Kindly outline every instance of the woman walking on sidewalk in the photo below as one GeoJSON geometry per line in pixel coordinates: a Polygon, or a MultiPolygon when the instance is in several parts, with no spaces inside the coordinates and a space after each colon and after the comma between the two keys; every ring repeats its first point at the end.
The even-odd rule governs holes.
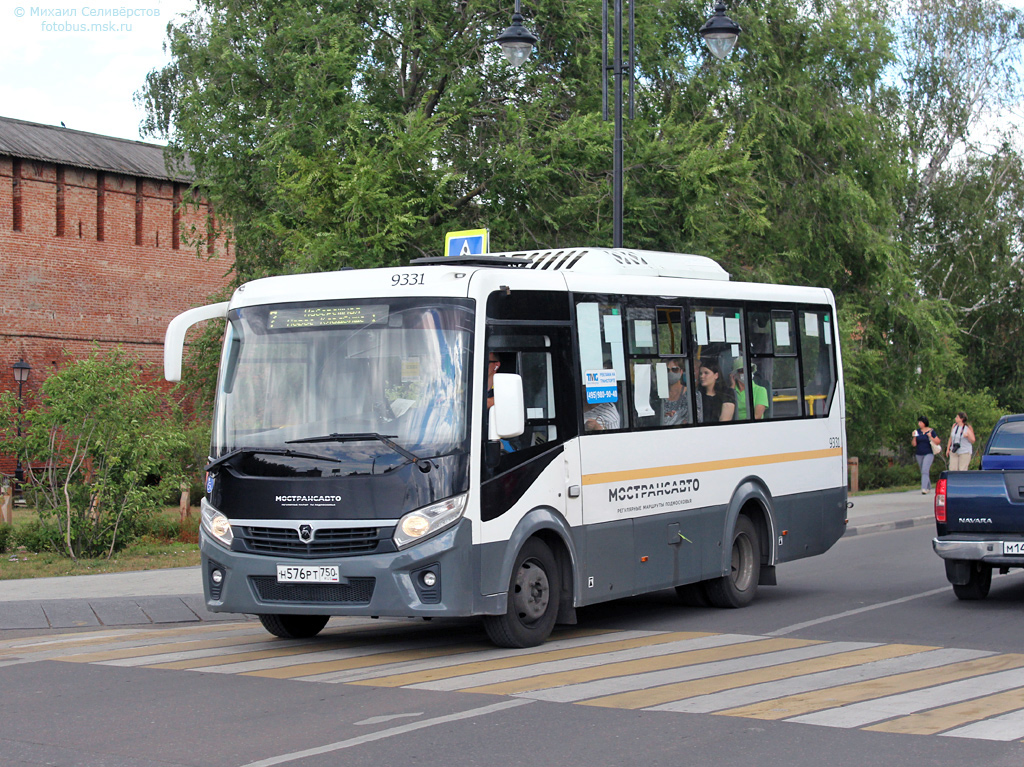
{"type": "Polygon", "coordinates": [[[930,470],[936,454],[941,451],[941,439],[933,429],[929,428],[929,422],[926,416],[920,416],[918,420],[918,427],[912,434],[912,443],[915,448],[915,457],[919,465],[921,476],[921,494],[927,494],[931,488],[930,475],[930,470]]]}
{"type": "Polygon", "coordinates": [[[949,459],[949,471],[964,471],[968,470],[972,455],[974,443],[976,439],[973,427],[969,424],[966,413],[961,411],[956,414],[954,423],[947,447],[947,455],[949,459]]]}

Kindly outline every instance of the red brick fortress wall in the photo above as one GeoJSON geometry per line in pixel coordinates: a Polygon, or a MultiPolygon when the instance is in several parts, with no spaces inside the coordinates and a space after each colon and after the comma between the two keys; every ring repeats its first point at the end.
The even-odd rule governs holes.
{"type": "MultiPolygon", "coordinates": [[[[85,169],[0,155],[0,391],[18,392],[12,367],[20,358],[32,364],[26,399],[66,356],[81,357],[89,354],[97,341],[102,349],[118,346],[150,363],[161,365],[163,337],[168,321],[183,310],[203,304],[228,283],[233,254],[230,242],[208,238],[209,209],[203,201],[195,202],[183,183],[85,169]]],[[[0,457],[0,472],[8,468],[0,457]]]]}

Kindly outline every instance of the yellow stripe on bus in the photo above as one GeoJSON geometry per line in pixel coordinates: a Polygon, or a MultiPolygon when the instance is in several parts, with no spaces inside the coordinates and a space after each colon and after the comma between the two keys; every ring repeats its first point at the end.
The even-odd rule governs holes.
{"type": "Polygon", "coordinates": [[[584,485],[592,485],[635,480],[651,479],[670,476],[783,463],[838,457],[842,457],[842,447],[825,449],[710,461],[679,465],[657,467],[624,471],[598,473],[584,475],[582,481],[584,485]]]}

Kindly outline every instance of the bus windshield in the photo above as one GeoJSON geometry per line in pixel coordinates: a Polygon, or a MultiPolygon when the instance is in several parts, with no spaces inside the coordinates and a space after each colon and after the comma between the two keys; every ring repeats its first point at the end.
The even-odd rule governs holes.
{"type": "Polygon", "coordinates": [[[254,454],[264,470],[257,473],[310,475],[319,459],[321,474],[381,473],[410,462],[409,454],[422,459],[466,450],[467,402],[473,320],[472,301],[456,299],[381,298],[355,301],[304,302],[240,308],[230,313],[218,386],[211,456],[216,459],[234,452],[254,454]]]}

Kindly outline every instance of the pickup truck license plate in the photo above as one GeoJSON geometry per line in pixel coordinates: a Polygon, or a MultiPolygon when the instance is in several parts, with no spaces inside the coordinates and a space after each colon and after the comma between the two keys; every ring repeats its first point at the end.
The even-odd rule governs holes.
{"type": "Polygon", "coordinates": [[[1003,541],[1003,555],[1024,555],[1024,541],[1003,541]]]}
{"type": "Polygon", "coordinates": [[[338,565],[312,566],[299,566],[277,565],[277,582],[282,583],[309,582],[314,583],[340,583],[338,565]]]}

